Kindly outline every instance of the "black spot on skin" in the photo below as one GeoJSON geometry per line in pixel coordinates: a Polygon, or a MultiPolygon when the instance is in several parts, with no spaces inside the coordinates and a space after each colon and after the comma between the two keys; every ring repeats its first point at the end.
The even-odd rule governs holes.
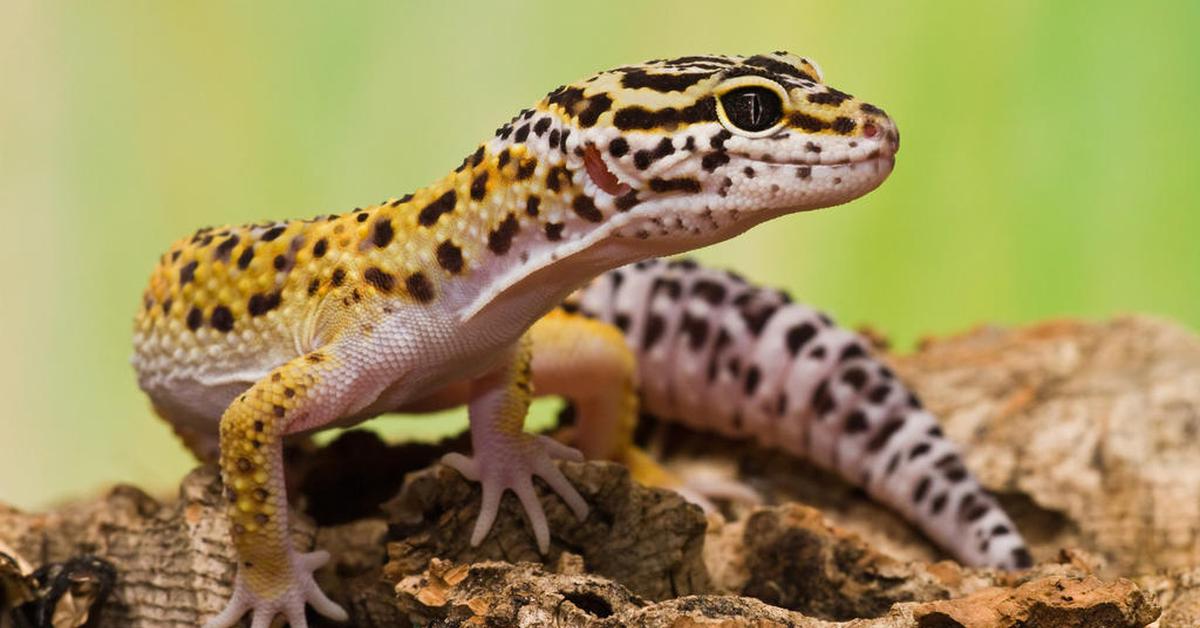
{"type": "Polygon", "coordinates": [[[744,393],[747,395],[753,395],[761,379],[761,373],[758,367],[753,365],[747,369],[744,384],[744,393]]]}
{"type": "Polygon", "coordinates": [[[839,361],[846,361],[854,358],[863,357],[866,355],[865,349],[859,343],[853,343],[846,346],[842,351],[839,357],[839,361]]]}
{"type": "Polygon", "coordinates": [[[796,171],[797,177],[801,179],[808,179],[811,175],[811,166],[799,166],[796,171]]]}
{"type": "Polygon", "coordinates": [[[796,112],[789,117],[789,124],[809,132],[819,132],[829,127],[828,123],[807,114],[796,112]]]}
{"type": "Polygon", "coordinates": [[[649,183],[651,190],[655,192],[661,193],[678,191],[688,193],[698,193],[701,187],[699,181],[694,178],[688,177],[684,177],[669,179],[656,178],[651,179],[649,183]]]}
{"type": "Polygon", "coordinates": [[[763,329],[779,308],[773,304],[756,311],[752,311],[748,309],[742,309],[740,313],[742,318],[746,325],[749,332],[756,337],[761,334],[763,329]]]}
{"type": "Polygon", "coordinates": [[[511,154],[509,149],[505,147],[499,154],[497,158],[497,168],[502,169],[510,162],[511,158],[511,154]]]}
{"type": "Polygon", "coordinates": [[[372,267],[364,271],[363,277],[365,281],[383,293],[389,293],[394,286],[395,280],[392,275],[376,267],[372,267]]]}
{"type": "Polygon", "coordinates": [[[1033,561],[1032,557],[1026,548],[1020,547],[1013,550],[1012,553],[1014,565],[1017,569],[1027,569],[1033,566],[1033,561]]]}
{"type": "Polygon", "coordinates": [[[181,288],[194,280],[194,273],[198,265],[197,261],[194,260],[184,265],[180,270],[179,280],[181,288]]]}
{"type": "Polygon", "coordinates": [[[710,73],[688,73],[680,74],[658,73],[651,73],[643,69],[638,69],[626,73],[622,78],[622,85],[627,88],[634,89],[649,89],[654,91],[663,92],[683,91],[710,76],[710,73]]]}
{"type": "Polygon", "coordinates": [[[346,273],[344,269],[340,268],[336,268],[331,277],[331,284],[335,287],[340,287],[344,282],[346,273]]]}
{"type": "Polygon", "coordinates": [[[919,443],[910,450],[909,456],[909,460],[913,460],[928,453],[931,449],[931,445],[927,443],[919,443]]]}
{"type": "Polygon", "coordinates": [[[999,536],[1010,534],[1011,530],[1005,525],[1001,524],[998,524],[991,529],[990,535],[994,537],[999,536]]]}
{"type": "Polygon", "coordinates": [[[286,413],[286,409],[282,406],[277,404],[273,404],[273,411],[274,415],[278,418],[283,418],[286,413]]]}
{"type": "Polygon", "coordinates": [[[427,303],[433,300],[434,296],[434,290],[432,285],[426,276],[422,272],[417,272],[410,275],[406,280],[406,288],[409,294],[417,301],[423,303],[427,303]]]}
{"type": "Polygon", "coordinates": [[[489,178],[488,172],[484,171],[474,178],[470,187],[470,195],[472,199],[478,201],[483,199],[486,194],[488,178],[489,178]]]}
{"type": "Polygon", "coordinates": [[[868,377],[866,371],[858,367],[852,367],[844,372],[841,380],[857,391],[861,389],[866,382],[868,377]]]}
{"type": "Polygon", "coordinates": [[[548,223],[543,227],[548,240],[553,241],[557,241],[561,239],[563,230],[565,225],[562,223],[548,223]]]}
{"type": "Polygon", "coordinates": [[[835,119],[831,126],[832,130],[839,134],[846,135],[851,133],[856,128],[857,124],[849,118],[843,116],[835,119]]]}
{"type": "Polygon", "coordinates": [[[210,318],[210,325],[215,329],[222,332],[228,332],[233,329],[234,321],[233,315],[229,308],[223,305],[218,305],[214,308],[210,318]]]}
{"type": "Polygon", "coordinates": [[[856,410],[848,414],[845,421],[844,430],[846,434],[854,434],[867,431],[869,425],[865,414],[861,411],[856,410]]]}
{"type": "Polygon", "coordinates": [[[919,399],[916,397],[914,393],[910,392],[908,396],[907,402],[910,407],[918,410],[922,408],[922,404],[919,399]]]}
{"type": "Polygon", "coordinates": [[[603,215],[595,205],[593,199],[586,195],[579,195],[572,202],[572,208],[575,213],[586,221],[597,223],[603,221],[603,215]]]}
{"type": "Polygon", "coordinates": [[[620,158],[629,152],[629,146],[628,141],[621,137],[616,137],[608,144],[608,150],[611,156],[615,158],[620,158]]]}
{"type": "Polygon", "coordinates": [[[868,392],[867,399],[873,404],[877,405],[883,403],[889,395],[891,391],[891,386],[887,384],[881,384],[868,392]]]}
{"type": "Polygon", "coordinates": [[[497,255],[501,255],[505,254],[510,250],[513,239],[519,229],[519,224],[513,213],[509,213],[503,221],[488,235],[488,248],[497,255]]]}
{"type": "Polygon", "coordinates": [[[708,97],[682,109],[668,108],[652,111],[640,106],[632,106],[623,108],[615,112],[613,120],[614,126],[621,130],[648,130],[658,128],[673,129],[682,124],[693,124],[701,122],[713,122],[717,121],[715,98],[708,97]]]}
{"type": "Polygon", "coordinates": [[[702,168],[708,172],[712,172],[719,167],[728,163],[731,159],[725,151],[715,151],[707,154],[702,158],[701,163],[702,168]]]}
{"type": "Polygon", "coordinates": [[[638,195],[636,190],[631,190],[616,198],[614,202],[617,209],[622,212],[628,211],[639,203],[638,195]]]}
{"type": "Polygon", "coordinates": [[[744,60],[744,65],[759,67],[764,69],[774,74],[782,75],[813,82],[817,82],[815,78],[809,74],[790,64],[764,55],[756,55],[744,60]]]}
{"type": "Polygon", "coordinates": [[[240,239],[236,234],[230,236],[224,240],[215,248],[213,258],[225,260],[229,258],[233,248],[237,245],[240,239]]]}
{"type": "Polygon", "coordinates": [[[540,197],[536,196],[530,196],[527,200],[525,210],[526,214],[531,217],[535,217],[539,215],[540,197]]]}
{"type": "Polygon", "coordinates": [[[642,346],[643,350],[649,350],[662,336],[665,329],[665,322],[661,315],[651,313],[647,318],[645,328],[643,331],[642,346]]]}
{"type": "Polygon", "coordinates": [[[366,221],[369,217],[369,215],[365,213],[360,213],[356,215],[356,221],[361,223],[366,221]]]}
{"type": "Polygon", "coordinates": [[[859,108],[864,113],[881,116],[886,115],[883,110],[875,106],[868,103],[862,103],[859,108]]]}
{"type": "Polygon", "coordinates": [[[457,202],[457,197],[454,190],[450,190],[445,193],[430,203],[422,209],[418,216],[418,221],[420,225],[428,227],[436,224],[442,215],[454,210],[457,202]]]}
{"type": "Polygon", "coordinates": [[[927,493],[930,486],[930,480],[928,477],[924,477],[918,482],[912,498],[913,504],[918,504],[923,500],[927,493]]]}
{"type": "Polygon", "coordinates": [[[609,110],[612,105],[612,99],[606,94],[601,93],[588,98],[586,107],[579,113],[577,119],[580,126],[586,128],[590,127],[595,125],[600,115],[609,110]]]}
{"type": "Polygon", "coordinates": [[[278,271],[283,271],[287,266],[288,262],[288,258],[284,255],[281,254],[276,256],[273,260],[273,267],[278,271]]]}
{"type": "Polygon", "coordinates": [[[322,238],[315,243],[313,247],[312,253],[315,258],[320,258],[324,256],[327,251],[328,243],[326,239],[322,238]]]}
{"type": "Polygon", "coordinates": [[[640,170],[646,170],[650,165],[652,160],[650,151],[644,150],[639,150],[634,155],[634,166],[640,170]]]}
{"type": "Polygon", "coordinates": [[[537,137],[541,137],[549,128],[551,121],[548,117],[541,118],[534,124],[533,131],[537,137]]]}
{"type": "Polygon", "coordinates": [[[576,87],[569,87],[561,86],[547,95],[547,104],[557,105],[561,107],[569,113],[573,113],[574,105],[583,99],[583,89],[576,87]]]}
{"type": "Polygon", "coordinates": [[[535,172],[537,164],[537,159],[531,158],[521,162],[516,173],[516,177],[517,181],[529,179],[535,172]]]}
{"type": "Polygon", "coordinates": [[[436,251],[437,261],[441,267],[451,273],[456,274],[462,271],[463,265],[463,257],[461,248],[447,240],[440,243],[436,251]]]}
{"type": "Polygon", "coordinates": [[[530,132],[530,128],[528,124],[524,124],[517,129],[513,136],[514,142],[518,143],[522,143],[526,141],[530,132]]]}
{"type": "Polygon", "coordinates": [[[264,242],[270,242],[276,239],[286,231],[286,226],[277,226],[268,230],[261,235],[260,240],[264,242]]]}
{"type": "Polygon", "coordinates": [[[694,317],[686,312],[680,320],[680,331],[687,337],[688,345],[692,351],[697,351],[702,347],[707,338],[709,330],[705,319],[694,317]]]}
{"type": "Polygon", "coordinates": [[[957,465],[943,471],[943,474],[947,481],[954,483],[960,482],[966,479],[967,475],[966,469],[962,465],[957,465]]]}
{"type": "Polygon", "coordinates": [[[839,106],[846,100],[853,96],[832,88],[827,88],[828,91],[820,93],[814,93],[808,94],[807,99],[810,102],[816,104],[839,106]]]}
{"type": "Polygon", "coordinates": [[[803,347],[816,335],[817,331],[815,327],[810,323],[802,323],[789,329],[786,335],[786,345],[790,355],[795,358],[803,347]]]}
{"type": "Polygon", "coordinates": [[[169,313],[173,304],[173,300],[171,297],[167,297],[163,302],[161,308],[162,306],[162,313],[165,315],[169,313]]]}
{"type": "Polygon", "coordinates": [[[189,312],[186,318],[186,326],[192,331],[198,330],[203,323],[203,314],[197,307],[192,307],[189,312]]]}
{"type": "Polygon", "coordinates": [[[623,313],[619,313],[614,316],[613,323],[622,333],[626,333],[631,325],[631,320],[628,314],[623,313]]]}
{"type": "Polygon", "coordinates": [[[744,175],[749,179],[753,179],[756,174],[753,168],[747,165],[743,170],[744,175]]]}
{"type": "Polygon", "coordinates": [[[548,137],[548,143],[550,148],[554,149],[558,147],[560,138],[560,131],[557,129],[552,129],[548,137]]]}
{"type": "Polygon", "coordinates": [[[384,248],[390,244],[394,236],[394,230],[390,219],[386,218],[382,218],[376,221],[373,234],[373,242],[377,247],[384,248]]]}
{"type": "Polygon", "coordinates": [[[710,138],[710,147],[717,150],[724,150],[724,142],[732,137],[732,133],[726,129],[722,129],[710,138]]]}
{"type": "Polygon", "coordinates": [[[320,285],[320,280],[317,278],[313,278],[310,282],[307,288],[307,293],[310,297],[314,295],[318,292],[320,285]]]}
{"type": "MultiPolygon", "coordinates": [[[[257,317],[277,308],[281,302],[281,293],[277,291],[272,293],[252,295],[249,300],[247,306],[248,313],[253,317],[257,317]]],[[[310,293],[315,293],[314,285],[320,286],[318,280],[314,279],[312,284],[309,285],[310,293]]]]}
{"type": "Polygon", "coordinates": [[[829,390],[828,380],[822,380],[815,390],[812,399],[812,406],[817,413],[819,418],[823,418],[827,414],[834,409],[836,404],[829,390]]]}
{"type": "Polygon", "coordinates": [[[936,515],[940,514],[947,502],[947,493],[941,493],[934,498],[931,503],[931,514],[936,515]]]}
{"type": "Polygon", "coordinates": [[[546,186],[548,190],[556,192],[560,190],[563,179],[569,180],[569,174],[567,170],[559,166],[554,166],[548,171],[546,177],[546,186]]]}
{"type": "Polygon", "coordinates": [[[899,452],[893,454],[888,463],[885,469],[884,473],[884,477],[892,475],[898,467],[900,460],[900,456],[899,452]]]}
{"type": "Polygon", "coordinates": [[[699,298],[713,306],[720,305],[726,297],[727,292],[725,287],[721,284],[713,281],[703,279],[694,283],[691,289],[691,295],[699,298]]]}
{"type": "Polygon", "coordinates": [[[682,285],[679,280],[659,277],[654,280],[650,293],[651,300],[660,292],[664,293],[672,300],[678,300],[682,292],[682,285]]]}
{"type": "Polygon", "coordinates": [[[967,511],[964,518],[968,522],[975,522],[984,516],[989,511],[989,506],[985,504],[977,504],[967,511]]]}
{"type": "Polygon", "coordinates": [[[470,166],[473,167],[478,165],[483,162],[485,148],[481,144],[474,153],[470,157],[470,166]]]}
{"type": "Polygon", "coordinates": [[[872,453],[877,452],[882,449],[893,436],[903,427],[904,423],[903,417],[894,417],[885,422],[882,426],[867,443],[867,450],[872,453]]]}

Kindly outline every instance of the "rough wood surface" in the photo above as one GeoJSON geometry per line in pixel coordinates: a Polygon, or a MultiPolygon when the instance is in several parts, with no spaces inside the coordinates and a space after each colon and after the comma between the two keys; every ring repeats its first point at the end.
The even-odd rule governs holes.
{"type": "MultiPolygon", "coordinates": [[[[637,487],[621,467],[605,463],[565,464],[563,469],[594,507],[588,520],[577,523],[556,497],[542,495],[554,534],[553,548],[542,566],[514,499],[506,498],[494,533],[477,549],[465,544],[478,509],[478,489],[433,462],[448,447],[463,447],[463,438],[441,447],[387,446],[370,434],[352,431],[322,450],[302,449],[289,453],[297,505],[312,516],[294,516],[296,544],[330,549],[336,561],[317,574],[324,587],[351,610],[355,625],[376,626],[489,621],[494,625],[797,626],[1053,626],[1141,626],[1153,621],[1161,628],[1200,624],[1200,339],[1179,326],[1146,317],[1129,317],[1101,323],[1063,321],[1010,330],[982,328],[954,338],[926,342],[916,354],[892,360],[967,451],[967,462],[999,496],[1031,542],[1039,567],[1018,575],[966,569],[948,561],[900,520],[827,474],[773,452],[677,430],[650,430],[649,444],[682,469],[704,463],[749,482],[774,504],[753,510],[730,505],[730,519],[704,515],[669,492],[637,487]]],[[[23,513],[0,505],[0,628],[38,624],[118,626],[191,626],[220,609],[230,591],[232,569],[216,473],[203,466],[185,478],[175,499],[159,501],[130,486],[47,513],[23,513]],[[117,575],[106,602],[98,603],[106,592],[105,564],[117,575]]]]}

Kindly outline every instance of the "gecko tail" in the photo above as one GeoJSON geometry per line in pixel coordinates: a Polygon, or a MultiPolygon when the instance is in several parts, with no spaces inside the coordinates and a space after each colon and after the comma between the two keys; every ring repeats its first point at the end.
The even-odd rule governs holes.
{"type": "Polygon", "coordinates": [[[757,286],[730,272],[705,268],[690,260],[648,260],[603,274],[571,298],[567,306],[618,327],[638,359],[643,410],[663,419],[732,438],[755,439],[764,446],[781,449],[837,473],[901,515],[964,564],[1017,570],[1031,565],[1030,553],[1011,519],[964,465],[956,444],[945,438],[936,419],[885,363],[873,355],[870,343],[857,334],[838,326],[824,313],[793,301],[782,291],[757,286]]]}

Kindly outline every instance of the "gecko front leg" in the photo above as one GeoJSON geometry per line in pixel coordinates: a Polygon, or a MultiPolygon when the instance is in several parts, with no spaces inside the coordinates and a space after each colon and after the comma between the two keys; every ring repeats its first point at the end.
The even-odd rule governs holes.
{"type": "Polygon", "coordinates": [[[539,476],[562,498],[580,521],[587,517],[588,504],[554,464],[553,459],[580,461],[584,458],[581,453],[548,437],[523,432],[525,417],[532,397],[530,336],[526,333],[511,351],[500,367],[471,383],[468,407],[473,453],[472,458],[456,453],[447,454],[442,460],[470,480],[480,482],[482,490],[480,512],[470,541],[473,546],[481,543],[493,525],[504,491],[512,490],[525,509],[540,552],[544,554],[549,550],[549,526],[533,486],[532,477],[539,476]]]}
{"type": "Polygon", "coordinates": [[[233,625],[249,610],[254,628],[267,628],[278,613],[284,615],[293,628],[306,628],[305,605],[310,604],[321,614],[338,621],[347,620],[347,613],[320,590],[313,578],[313,572],[328,561],[328,552],[299,553],[291,545],[288,524],[288,511],[282,459],[282,439],[285,435],[320,425],[341,412],[341,403],[353,389],[354,373],[330,351],[315,351],[277,368],[233,402],[223,415],[220,425],[220,463],[226,496],[232,537],[238,560],[234,594],[223,611],[205,624],[206,628],[225,628],[233,625]]]}

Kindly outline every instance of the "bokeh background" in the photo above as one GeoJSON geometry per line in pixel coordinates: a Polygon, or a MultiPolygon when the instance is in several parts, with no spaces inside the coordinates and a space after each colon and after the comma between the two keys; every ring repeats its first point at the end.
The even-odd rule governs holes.
{"type": "MultiPolygon", "coordinates": [[[[904,143],[894,175],[877,193],[845,207],[775,221],[698,255],[821,305],[846,324],[870,323],[903,350],[924,334],[951,334],[981,323],[1013,324],[1062,316],[1101,318],[1134,311],[1161,314],[1200,327],[1200,122],[1200,2],[1179,2],[728,1],[240,3],[89,2],[65,3],[7,0],[0,9],[0,339],[0,500],[31,509],[127,480],[166,494],[192,463],[165,426],[153,417],[128,366],[132,314],[155,259],[173,239],[203,225],[313,215],[397,196],[441,176],[503,121],[559,84],[601,69],[652,58],[711,52],[750,53],[785,49],[818,59],[830,84],[884,106],[900,124],[904,143]]],[[[392,433],[445,428],[442,421],[378,421],[392,433]]]]}

